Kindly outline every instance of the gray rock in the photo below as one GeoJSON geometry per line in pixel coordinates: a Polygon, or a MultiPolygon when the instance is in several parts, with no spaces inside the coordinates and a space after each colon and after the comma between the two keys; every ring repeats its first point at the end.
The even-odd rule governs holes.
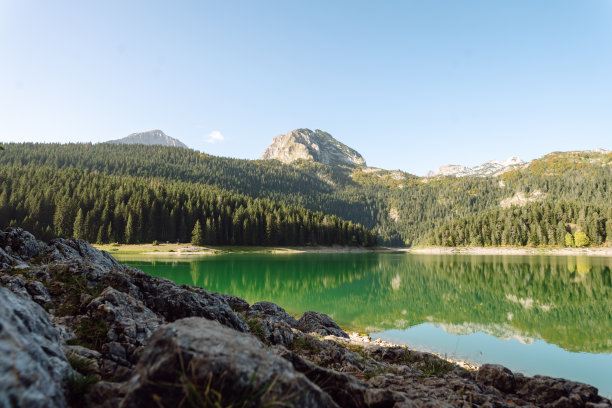
{"type": "Polygon", "coordinates": [[[276,322],[263,318],[259,319],[255,317],[256,321],[255,326],[256,330],[252,331],[260,340],[269,345],[281,345],[288,346],[295,340],[296,336],[290,326],[284,322],[276,322]]]}
{"type": "Polygon", "coordinates": [[[297,329],[305,333],[315,333],[323,336],[330,335],[340,337],[349,338],[348,334],[343,331],[330,317],[324,314],[311,311],[306,311],[298,322],[297,329]]]}
{"type": "Polygon", "coordinates": [[[190,384],[196,387],[200,396],[216,400],[217,391],[224,404],[237,404],[246,400],[253,406],[282,402],[301,407],[338,407],[332,399],[303,375],[295,371],[290,363],[274,354],[252,335],[241,333],[223,326],[217,322],[199,318],[186,318],[160,327],[153,335],[143,352],[137,366],[138,375],[131,380],[121,407],[156,406],[160,402],[167,406],[177,406],[184,397],[183,385],[190,384]],[[216,392],[205,392],[207,387],[216,392]]]}
{"type": "Polygon", "coordinates": [[[287,313],[283,308],[273,303],[265,301],[261,301],[253,304],[247,311],[246,316],[250,318],[256,317],[260,317],[264,318],[270,322],[277,323],[281,322],[285,323],[292,328],[296,328],[298,324],[298,321],[287,313]]]}
{"type": "Polygon", "coordinates": [[[44,306],[51,304],[52,300],[48,290],[41,282],[37,281],[33,281],[26,283],[25,287],[30,296],[31,296],[32,300],[39,304],[39,305],[44,306]]]}
{"type": "Polygon", "coordinates": [[[239,315],[234,312],[228,303],[209,292],[202,289],[185,286],[178,286],[169,280],[150,276],[140,271],[134,271],[131,276],[131,281],[140,291],[140,298],[148,308],[161,315],[168,321],[172,321],[186,317],[204,317],[211,320],[215,320],[228,327],[244,332],[248,332],[249,328],[239,315]]]}
{"type": "Polygon", "coordinates": [[[66,239],[58,238],[49,242],[48,246],[45,250],[45,254],[50,261],[58,261],[72,259],[80,259],[93,266],[97,272],[97,277],[100,278],[103,274],[112,270],[122,270],[124,267],[120,265],[111,255],[104,251],[100,251],[96,249],[87,242],[79,239],[66,239]]]}
{"type": "Polygon", "coordinates": [[[34,236],[30,233],[20,228],[14,228],[10,227],[0,232],[0,247],[2,247],[5,255],[17,257],[22,260],[26,260],[37,256],[41,250],[41,246],[34,236]]]}
{"type": "Polygon", "coordinates": [[[84,319],[104,319],[108,324],[109,329],[105,338],[101,340],[103,344],[101,350],[104,360],[108,360],[103,366],[103,373],[105,377],[113,376],[118,377],[116,372],[120,365],[128,370],[123,370],[123,374],[127,374],[136,361],[136,352],[138,348],[144,345],[154,330],[165,322],[149,309],[140,301],[109,286],[96,298],[87,305],[87,315],[84,319]]]}
{"type": "Polygon", "coordinates": [[[0,247],[0,270],[5,270],[10,269],[16,260],[13,257],[6,253],[2,247],[0,247]]]}
{"type": "Polygon", "coordinates": [[[12,292],[19,295],[29,299],[30,295],[26,288],[26,283],[22,276],[18,275],[10,275],[2,274],[0,277],[0,284],[8,289],[12,292]]]}
{"type": "Polygon", "coordinates": [[[494,364],[484,364],[479,369],[476,376],[476,381],[480,384],[494,387],[506,393],[512,393],[515,388],[515,381],[514,374],[507,368],[503,366],[494,364]]]}
{"type": "Polygon", "coordinates": [[[148,338],[159,325],[165,322],[149,309],[140,301],[135,299],[127,294],[118,291],[111,287],[108,287],[96,298],[91,301],[87,307],[87,312],[93,316],[101,316],[108,322],[111,327],[107,335],[109,340],[128,343],[138,346],[143,345],[148,338]]]}
{"type": "Polygon", "coordinates": [[[290,351],[282,347],[278,347],[273,349],[282,357],[291,363],[295,369],[303,374],[329,394],[339,406],[346,407],[351,407],[364,408],[372,406],[393,406],[394,402],[405,400],[398,394],[384,396],[379,394],[379,391],[373,389],[367,384],[347,374],[318,366],[290,351]]]}
{"type": "Polygon", "coordinates": [[[87,372],[81,372],[81,374],[100,374],[99,358],[101,358],[101,354],[97,351],[86,348],[81,346],[75,345],[64,345],[63,350],[67,358],[73,358],[77,359],[82,360],[87,367],[87,372]]]}
{"type": "Polygon", "coordinates": [[[515,377],[516,383],[516,389],[515,393],[524,399],[533,402],[538,405],[542,405],[556,403],[561,407],[565,402],[564,397],[571,401],[581,401],[580,406],[588,402],[596,403],[601,401],[597,388],[589,385],[558,378],[553,378],[544,376],[524,377],[515,377]]]}
{"type": "Polygon", "coordinates": [[[228,294],[224,294],[214,293],[214,295],[223,300],[231,307],[234,312],[243,312],[249,309],[249,303],[242,299],[236,296],[228,294]]]}
{"type": "Polygon", "coordinates": [[[275,159],[285,163],[291,163],[297,160],[315,161],[330,166],[336,166],[359,167],[366,165],[365,159],[356,151],[333,138],[329,133],[319,130],[313,131],[309,129],[296,129],[286,134],[277,136],[261,155],[261,160],[270,159],[275,159]]]}
{"type": "Polygon", "coordinates": [[[52,325],[47,314],[40,306],[28,299],[15,294],[0,286],[0,356],[0,395],[3,401],[2,406],[29,407],[67,407],[64,391],[65,381],[71,369],[59,343],[59,337],[52,325]]]}

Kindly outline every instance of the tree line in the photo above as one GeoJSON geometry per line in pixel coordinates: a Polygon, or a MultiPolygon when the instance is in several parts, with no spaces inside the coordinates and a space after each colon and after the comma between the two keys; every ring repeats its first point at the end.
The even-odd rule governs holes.
{"type": "Polygon", "coordinates": [[[505,209],[499,208],[449,222],[431,232],[425,240],[427,244],[441,246],[571,246],[601,245],[612,240],[612,207],[604,208],[576,201],[550,201],[531,203],[521,207],[515,206],[505,209]]]}
{"type": "MultiPolygon", "coordinates": [[[[351,221],[375,232],[379,243],[387,245],[413,245],[419,243],[433,231],[463,218],[498,209],[501,201],[519,192],[529,193],[538,189],[546,195],[546,200],[572,202],[582,205],[590,204],[606,211],[612,204],[612,166],[608,164],[591,163],[596,154],[577,153],[570,157],[566,154],[553,154],[499,177],[446,177],[429,179],[410,176],[392,183],[383,183],[376,173],[364,173],[357,177],[348,176],[345,172],[315,163],[288,165],[275,161],[243,160],[206,155],[189,149],[160,146],[96,144],[5,144],[6,151],[0,154],[0,166],[36,166],[63,169],[80,169],[118,177],[150,177],[170,183],[177,181],[220,189],[252,199],[266,199],[351,221]]],[[[206,229],[205,220],[201,221],[201,229],[206,229]]]]}
{"type": "Polygon", "coordinates": [[[348,245],[371,246],[377,242],[374,234],[361,225],[300,207],[228,192],[215,187],[183,182],[170,182],[164,179],[148,177],[114,176],[86,169],[41,167],[34,165],[1,165],[0,170],[0,226],[20,226],[34,232],[41,240],[56,237],[74,237],[100,243],[112,242],[133,243],[158,241],[189,242],[193,237],[194,227],[200,223],[202,245],[348,245]]]}

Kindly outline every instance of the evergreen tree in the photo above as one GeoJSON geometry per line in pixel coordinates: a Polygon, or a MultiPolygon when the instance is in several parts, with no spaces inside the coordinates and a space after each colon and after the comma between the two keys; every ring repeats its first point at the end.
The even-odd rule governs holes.
{"type": "Polygon", "coordinates": [[[194,245],[199,246],[203,246],[204,244],[203,231],[199,220],[197,220],[192,231],[191,238],[191,243],[194,245]]]}
{"type": "Polygon", "coordinates": [[[565,236],[565,246],[568,247],[575,247],[574,238],[572,234],[568,232],[565,236]]]}
{"type": "Polygon", "coordinates": [[[81,208],[79,208],[73,225],[73,234],[74,238],[82,239],[86,239],[85,232],[85,220],[83,214],[83,212],[81,208]]]}

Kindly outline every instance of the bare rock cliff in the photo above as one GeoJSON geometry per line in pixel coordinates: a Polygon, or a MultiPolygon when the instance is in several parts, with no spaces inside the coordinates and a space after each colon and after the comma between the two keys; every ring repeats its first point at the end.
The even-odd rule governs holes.
{"type": "Polygon", "coordinates": [[[265,149],[261,157],[262,160],[269,159],[275,159],[285,163],[291,163],[301,159],[304,160],[318,162],[328,166],[337,166],[362,167],[366,165],[365,159],[356,151],[333,138],[330,134],[320,130],[298,129],[275,137],[271,145],[265,149]]]}

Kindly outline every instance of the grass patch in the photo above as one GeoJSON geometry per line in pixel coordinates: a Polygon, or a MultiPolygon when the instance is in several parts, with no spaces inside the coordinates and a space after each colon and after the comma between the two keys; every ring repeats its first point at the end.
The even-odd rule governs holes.
{"type": "Polygon", "coordinates": [[[370,379],[376,376],[391,372],[390,370],[387,370],[382,367],[377,367],[377,368],[369,370],[364,371],[363,374],[365,378],[369,380],[370,379]]]}
{"type": "Polygon", "coordinates": [[[72,407],[82,407],[87,405],[86,396],[90,388],[100,380],[98,376],[92,375],[86,375],[72,374],[68,376],[68,404],[72,407]]]}
{"type": "Polygon", "coordinates": [[[67,359],[72,368],[79,373],[83,375],[91,375],[95,374],[95,370],[92,361],[87,359],[82,358],[72,353],[67,354],[67,359]]]}
{"type": "Polygon", "coordinates": [[[86,293],[94,298],[98,296],[102,291],[99,286],[89,287],[86,279],[82,276],[60,268],[50,270],[53,280],[47,287],[52,298],[57,305],[54,315],[59,316],[72,316],[79,313],[81,305],[81,296],[86,293]]]}
{"type": "Polygon", "coordinates": [[[265,333],[260,321],[256,318],[251,318],[246,321],[246,322],[252,334],[259,338],[261,341],[265,343],[265,333]]]}
{"type": "Polygon", "coordinates": [[[305,353],[309,355],[313,355],[319,353],[322,349],[320,345],[316,344],[311,340],[306,337],[296,337],[293,342],[288,346],[292,351],[301,352],[305,353]]]}
{"type": "Polygon", "coordinates": [[[421,369],[425,376],[429,377],[434,376],[440,377],[451,372],[455,369],[455,365],[451,363],[441,359],[431,359],[425,362],[423,367],[421,369]]]}
{"type": "Polygon", "coordinates": [[[107,322],[101,317],[94,319],[84,319],[76,328],[77,337],[67,342],[68,344],[75,345],[79,345],[99,351],[106,340],[108,332],[110,328],[107,322]]]}

